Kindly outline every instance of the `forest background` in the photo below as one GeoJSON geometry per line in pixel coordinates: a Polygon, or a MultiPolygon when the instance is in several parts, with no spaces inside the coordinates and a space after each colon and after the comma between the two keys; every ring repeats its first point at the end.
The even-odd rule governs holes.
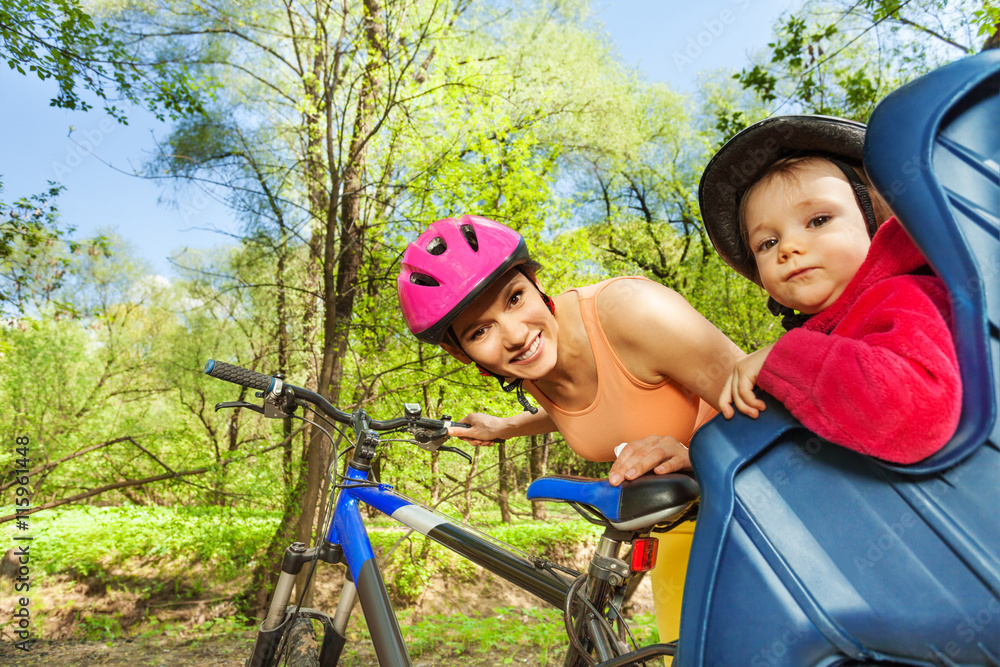
{"type": "MultiPolygon", "coordinates": [[[[713,152],[747,124],[776,113],[822,113],[865,121],[881,97],[911,79],[996,41],[1000,10],[995,3],[970,0],[807,0],[779,16],[767,45],[746,61],[701,76],[695,90],[681,93],[624,65],[598,26],[586,0],[396,0],[206,3],[118,0],[35,2],[0,1],[0,58],[21,75],[51,80],[54,106],[88,111],[112,128],[140,108],[169,121],[169,130],[133,174],[162,184],[164,195],[182,208],[197,194],[225,205],[240,226],[227,244],[174,255],[174,280],[162,280],[114,233],[81,238],[58,210],[63,186],[54,180],[44,192],[0,192],[0,521],[8,541],[27,529],[36,544],[35,585],[50,592],[33,611],[35,637],[103,639],[169,632],[239,631],[261,613],[281,552],[290,541],[313,542],[327,498],[334,443],[307,423],[265,421],[249,410],[213,411],[216,402],[254,397],[201,374],[206,359],[217,358],[315,389],[348,411],[362,404],[376,418],[398,416],[404,402],[420,403],[426,415],[507,414],[520,408],[490,382],[409,335],[398,311],[394,282],[402,250],[428,222],[464,211],[487,216],[519,229],[543,267],[539,280],[550,294],[615,275],[642,274],[677,290],[747,352],[773,341],[781,329],[767,312],[762,293],[721,264],[708,242],[697,205],[698,177],[713,152]],[[195,601],[200,612],[161,617],[153,608],[184,609],[183,601],[195,601]],[[18,488],[31,494],[31,515],[15,516],[18,488]],[[29,442],[26,482],[15,443],[29,442]]],[[[580,460],[553,434],[475,450],[473,464],[398,442],[384,448],[375,472],[404,494],[493,531],[518,547],[566,552],[592,536],[589,527],[522,499],[528,481],[549,471],[603,477],[608,466],[580,460]]],[[[395,598],[402,606],[419,601],[448,562],[425,542],[391,533],[382,546],[395,598]]],[[[697,56],[731,27],[750,0],[720,3],[717,23],[692,26],[692,39],[672,52],[677,67],[697,67],[697,56]]],[[[4,581],[0,635],[11,641],[9,581],[4,581]]]]}

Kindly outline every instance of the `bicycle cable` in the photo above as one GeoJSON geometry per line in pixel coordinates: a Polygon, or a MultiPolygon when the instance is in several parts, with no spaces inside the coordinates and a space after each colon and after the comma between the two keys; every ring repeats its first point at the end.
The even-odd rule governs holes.
{"type": "MultiPolygon", "coordinates": [[[[350,484],[338,483],[337,478],[348,480],[346,476],[336,471],[337,464],[341,456],[352,450],[356,446],[352,443],[342,451],[339,451],[331,434],[317,423],[297,415],[292,416],[314,425],[322,431],[330,440],[333,453],[332,460],[327,472],[327,476],[333,489],[340,489],[378,486],[378,482],[361,481],[350,484]]],[[[299,405],[325,421],[345,440],[350,442],[351,440],[338,424],[332,421],[321,412],[304,402],[300,402],[299,405]]],[[[331,498],[331,505],[335,502],[335,498],[331,498]]]]}
{"type": "MultiPolygon", "coordinates": [[[[564,625],[571,645],[583,661],[589,666],[593,666],[597,664],[597,660],[591,657],[576,634],[576,632],[573,627],[573,604],[581,587],[586,580],[586,575],[581,574],[573,583],[567,592],[566,599],[563,610],[564,625]]],[[[581,630],[583,626],[581,621],[581,630]]]]}
{"type": "MultiPolygon", "coordinates": [[[[573,600],[578,597],[588,608],[598,622],[601,629],[613,642],[617,643],[619,639],[610,623],[588,598],[584,596],[580,590],[589,575],[581,574],[573,583],[567,592],[566,601],[563,611],[564,623],[570,643],[584,661],[591,667],[598,664],[598,661],[589,655],[573,628],[573,600]]],[[[636,648],[638,648],[633,636],[619,610],[611,605],[636,648]]],[[[644,665],[647,661],[641,660],[644,665]]]]}
{"type": "MultiPolygon", "coordinates": [[[[304,583],[301,588],[294,612],[289,620],[275,653],[276,660],[281,660],[283,652],[288,648],[288,639],[299,616],[305,596],[309,589],[319,558],[317,557],[312,560],[304,583]]],[[[329,432],[319,424],[302,416],[294,414],[290,417],[296,418],[313,425],[328,437],[335,455],[337,451],[336,443],[329,432]]],[[[331,510],[333,506],[333,498],[327,506],[322,524],[324,540],[329,530],[329,524],[332,519],[331,510]]],[[[286,667],[290,655],[284,655],[284,663],[286,667]]]]}

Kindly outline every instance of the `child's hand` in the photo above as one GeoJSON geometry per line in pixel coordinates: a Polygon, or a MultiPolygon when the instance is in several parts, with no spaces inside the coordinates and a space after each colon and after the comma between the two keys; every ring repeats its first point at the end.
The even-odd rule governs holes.
{"type": "Polygon", "coordinates": [[[732,404],[741,412],[756,419],[761,411],[765,409],[765,403],[755,396],[754,389],[760,371],[764,364],[766,359],[774,344],[771,344],[752,353],[735,363],[730,379],[723,387],[719,400],[721,411],[727,420],[735,414],[732,404]]]}
{"type": "Polygon", "coordinates": [[[449,436],[461,439],[474,446],[493,446],[495,440],[503,437],[500,432],[504,420],[495,416],[483,413],[471,413],[457,421],[470,425],[470,428],[452,426],[448,432],[449,436]]]}
{"type": "Polygon", "coordinates": [[[687,448],[673,437],[651,435],[630,443],[622,450],[609,472],[610,485],[617,486],[626,479],[633,480],[651,470],[658,474],[664,474],[691,467],[687,448]]]}

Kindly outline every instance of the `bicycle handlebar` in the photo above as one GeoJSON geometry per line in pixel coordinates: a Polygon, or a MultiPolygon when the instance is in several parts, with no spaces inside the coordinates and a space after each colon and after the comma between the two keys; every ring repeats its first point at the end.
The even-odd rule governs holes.
{"type": "Polygon", "coordinates": [[[242,386],[267,392],[271,391],[275,383],[275,378],[254,371],[230,364],[209,359],[204,370],[207,375],[242,386]]]}
{"type": "MultiPolygon", "coordinates": [[[[209,359],[203,372],[212,377],[281,397],[291,396],[297,400],[312,404],[321,412],[335,421],[350,426],[354,426],[354,416],[335,407],[326,399],[317,393],[300,387],[284,383],[280,379],[227,363],[209,359]]],[[[365,419],[364,427],[376,431],[390,431],[408,427],[437,431],[444,430],[451,426],[469,427],[469,425],[457,422],[424,418],[399,417],[384,421],[365,419]]],[[[360,409],[356,414],[364,413],[360,409]]]]}

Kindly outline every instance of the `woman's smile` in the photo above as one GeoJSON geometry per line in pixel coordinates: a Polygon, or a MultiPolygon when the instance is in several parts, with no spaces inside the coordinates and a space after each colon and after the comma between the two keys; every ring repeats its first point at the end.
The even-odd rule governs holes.
{"type": "Polygon", "coordinates": [[[542,339],[541,334],[537,334],[528,347],[523,352],[512,359],[512,363],[520,363],[531,362],[540,353],[542,346],[542,339]]]}

